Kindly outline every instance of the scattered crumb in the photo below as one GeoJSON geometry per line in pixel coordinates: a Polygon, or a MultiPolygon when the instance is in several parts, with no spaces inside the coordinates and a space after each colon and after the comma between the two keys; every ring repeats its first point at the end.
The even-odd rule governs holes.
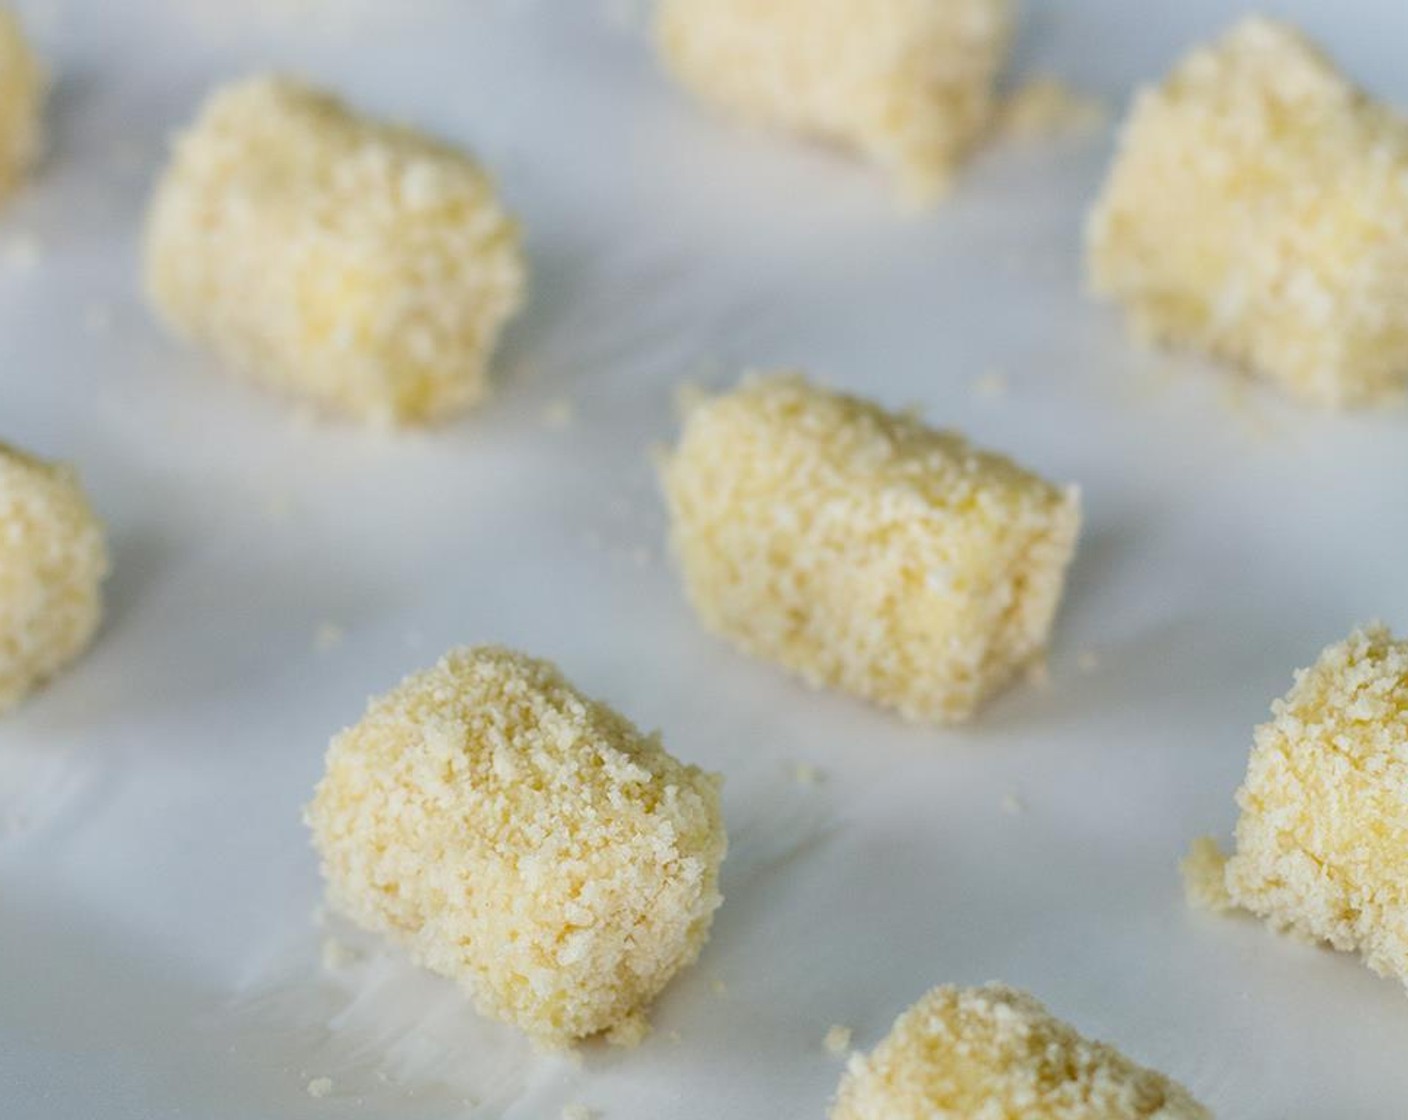
{"type": "Polygon", "coordinates": [[[37,265],[43,254],[42,246],[38,238],[31,234],[21,234],[11,239],[4,250],[4,263],[11,272],[17,273],[28,272],[37,265]]]}
{"type": "Polygon", "coordinates": [[[543,411],[542,422],[548,429],[558,431],[565,430],[571,427],[575,419],[575,410],[571,401],[564,397],[559,397],[550,402],[543,411]]]}
{"type": "Polygon", "coordinates": [[[728,985],[724,980],[716,978],[710,982],[710,989],[713,995],[720,997],[725,997],[728,993],[728,985]]]}
{"type": "Polygon", "coordinates": [[[791,773],[794,781],[800,785],[815,787],[821,785],[825,780],[825,773],[818,768],[808,763],[797,762],[792,764],[791,773]]]}
{"type": "Polygon", "coordinates": [[[971,386],[972,395],[980,399],[989,400],[1000,400],[1007,395],[1009,387],[1008,380],[1005,374],[999,370],[990,370],[974,380],[971,386]]]}
{"type": "Polygon", "coordinates": [[[1213,838],[1205,836],[1194,840],[1187,855],[1180,863],[1186,897],[1190,906],[1215,912],[1224,912],[1234,908],[1226,883],[1224,874],[1227,858],[1213,838]]]}
{"type": "Polygon", "coordinates": [[[666,1040],[673,1045],[679,1045],[682,1041],[682,1037],[679,1031],[672,1029],[665,1036],[666,1040]]]}
{"type": "Polygon", "coordinates": [[[642,546],[634,549],[631,553],[631,561],[638,568],[643,570],[651,566],[653,562],[653,555],[648,548],[642,546]]]}
{"type": "Polygon", "coordinates": [[[625,1049],[633,1049],[638,1046],[649,1036],[651,1029],[649,1021],[644,1012],[636,1012],[618,1022],[606,1032],[606,1040],[610,1045],[625,1049]]]}
{"type": "Polygon", "coordinates": [[[358,962],[362,955],[360,951],[334,937],[328,937],[322,942],[321,953],[322,966],[329,971],[336,972],[341,971],[358,962]]]}
{"type": "Polygon", "coordinates": [[[333,1091],[333,1081],[327,1077],[318,1077],[307,1082],[306,1091],[309,1096],[315,1099],[321,1099],[326,1097],[333,1091]]]}
{"type": "Polygon", "coordinates": [[[338,647],[345,639],[346,633],[344,628],[331,622],[323,622],[317,628],[314,635],[314,649],[320,653],[326,653],[338,647]]]}
{"type": "Polygon", "coordinates": [[[598,1111],[578,1103],[571,1103],[564,1107],[561,1114],[562,1120],[597,1120],[601,1115],[598,1111]]]}
{"type": "Polygon", "coordinates": [[[276,491],[269,494],[265,503],[265,512],[270,521],[278,523],[286,522],[291,518],[294,504],[291,495],[285,491],[276,491]]]}
{"type": "Polygon", "coordinates": [[[113,323],[113,312],[110,306],[103,303],[95,303],[90,305],[84,310],[83,321],[83,328],[89,335],[106,335],[111,331],[113,323]]]}
{"type": "Polygon", "coordinates": [[[1009,815],[1016,816],[1023,815],[1026,811],[1026,804],[1018,795],[1011,793],[1007,793],[1003,798],[1001,803],[1003,811],[1009,815]]]}
{"type": "Polygon", "coordinates": [[[1097,98],[1075,91],[1064,82],[1051,76],[1030,80],[1012,93],[1001,107],[998,124],[1000,135],[1016,139],[1032,139],[1064,133],[1090,133],[1104,126],[1108,119],[1108,107],[1097,98]]]}
{"type": "Polygon", "coordinates": [[[1099,657],[1094,651],[1085,650],[1078,653],[1076,661],[1077,667],[1081,673],[1090,674],[1098,670],[1100,663],[1099,657]]]}
{"type": "Polygon", "coordinates": [[[833,1056],[842,1056],[847,1053],[850,1047],[853,1033],[850,1027],[839,1025],[832,1025],[827,1032],[823,1040],[824,1049],[833,1056]]]}

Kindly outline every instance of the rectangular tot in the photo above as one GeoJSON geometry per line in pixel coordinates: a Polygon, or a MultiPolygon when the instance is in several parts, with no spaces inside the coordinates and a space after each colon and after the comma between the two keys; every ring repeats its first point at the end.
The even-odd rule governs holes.
{"type": "Polygon", "coordinates": [[[44,70],[29,46],[18,20],[8,8],[0,7],[0,199],[9,193],[38,156],[42,137],[42,110],[47,84],[44,70]]]}
{"type": "Polygon", "coordinates": [[[1123,303],[1137,333],[1154,342],[1196,349],[1268,376],[1305,401],[1330,406],[1361,406],[1400,395],[1408,369],[1408,177],[1408,128],[1404,119],[1355,88],[1297,30],[1254,17],[1239,24],[1219,43],[1191,53],[1161,87],[1142,91],[1124,129],[1119,152],[1088,228],[1089,270],[1094,291],[1123,303]]]}
{"type": "Polygon", "coordinates": [[[538,1041],[556,1047],[600,1034],[628,1046],[643,1036],[646,1008],[676,973],[696,960],[721,902],[717,876],[728,844],[720,807],[720,779],[671,757],[656,734],[644,734],[610,707],[576,690],[553,664],[500,647],[459,648],[369,704],[362,720],[331,740],[323,778],[306,813],[333,905],[357,923],[404,946],[417,962],[464,985],[483,1012],[518,1026],[538,1041]]]}
{"type": "Polygon", "coordinates": [[[662,0],[655,26],[661,55],[676,77],[691,91],[748,122],[790,129],[853,148],[897,178],[907,196],[922,201],[943,191],[956,166],[991,120],[994,81],[1007,56],[1013,25],[1012,0],[662,0]]]}
{"type": "Polygon", "coordinates": [[[1245,782],[1237,794],[1241,813],[1236,832],[1236,851],[1224,870],[1229,901],[1264,918],[1274,927],[1361,954],[1374,971],[1408,982],[1408,642],[1396,641],[1385,627],[1375,624],[1326,649],[1312,668],[1299,672],[1289,695],[1273,704],[1272,720],[1257,729],[1245,782]]]}
{"type": "Polygon", "coordinates": [[[812,685],[835,687],[892,708],[914,721],[959,722],[1044,651],[1079,531],[1078,493],[1055,487],[1000,456],[976,450],[956,434],[939,432],[855,398],[816,388],[795,372],[749,378],[734,392],[697,403],[689,410],[679,445],[662,463],[662,482],[671,519],[671,539],[688,595],[705,626],[752,654],[779,662],[812,685]]]}
{"type": "Polygon", "coordinates": [[[334,98],[287,79],[259,77],[219,90],[209,100],[193,128],[181,137],[151,207],[146,244],[146,284],[157,309],[173,330],[211,346],[224,361],[274,389],[368,421],[433,421],[474,403],[486,392],[488,362],[499,331],[524,298],[525,270],[515,224],[502,210],[489,180],[467,156],[415,133],[358,117],[334,98]]]}

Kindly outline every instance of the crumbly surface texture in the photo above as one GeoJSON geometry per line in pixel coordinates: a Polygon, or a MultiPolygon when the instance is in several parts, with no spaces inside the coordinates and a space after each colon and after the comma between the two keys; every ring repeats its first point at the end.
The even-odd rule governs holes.
{"type": "Polygon", "coordinates": [[[1011,0],[662,0],[655,21],[660,53],[677,78],[694,93],[750,123],[790,129],[850,147],[888,171],[912,200],[923,201],[942,193],[957,166],[991,122],[994,82],[1007,57],[1013,20],[1011,0]]]}
{"type": "Polygon", "coordinates": [[[258,77],[223,88],[211,96],[193,127],[179,138],[150,210],[146,244],[146,282],[152,301],[171,329],[212,348],[225,363],[270,387],[328,410],[375,422],[412,423],[438,420],[477,402],[487,392],[490,357],[501,328],[524,300],[526,270],[516,225],[504,211],[487,176],[466,156],[419,134],[361,118],[331,96],[284,78],[258,77]]]}
{"type": "Polygon", "coordinates": [[[1053,486],[1002,457],[977,450],[957,434],[941,432],[858,399],[818,388],[797,373],[749,377],[736,391],[690,405],[678,447],[661,460],[662,483],[671,519],[672,546],[690,599],[705,626],[751,654],[781,663],[815,687],[835,687],[891,708],[916,721],[959,722],[1044,652],[1077,538],[1080,518],[1078,494],[1053,486]]]}
{"type": "Polygon", "coordinates": [[[1241,813],[1236,832],[1236,850],[1225,866],[1225,885],[1232,902],[1266,919],[1274,928],[1360,954],[1376,972],[1408,981],[1408,643],[1396,641],[1385,627],[1373,625],[1326,649],[1313,667],[1298,673],[1290,693],[1273,705],[1271,721],[1257,728],[1246,779],[1237,796],[1241,813]]]}
{"type": "Polygon", "coordinates": [[[102,616],[101,586],[109,568],[104,529],[88,503],[71,468],[45,463],[0,444],[0,712],[7,711],[89,647],[102,616]]]}
{"type": "Polygon", "coordinates": [[[483,1012],[515,1024],[544,1045],[557,1046],[624,1026],[623,1037],[641,1036],[630,1025],[677,971],[697,958],[720,900],[716,877],[726,849],[717,778],[681,763],[618,714],[574,690],[551,664],[499,648],[460,649],[371,703],[361,722],[334,738],[327,754],[326,772],[306,813],[334,907],[368,929],[386,934],[426,967],[462,982],[483,1012]]]}
{"type": "Polygon", "coordinates": [[[8,8],[0,7],[0,199],[10,192],[38,157],[42,141],[42,112],[47,83],[44,70],[28,44],[18,19],[8,8]]]}
{"type": "Polygon", "coordinates": [[[1224,39],[1187,57],[1162,86],[1142,92],[1124,129],[1119,154],[1089,224],[1089,268],[1094,290],[1124,304],[1137,333],[1150,341],[1192,348],[1257,371],[1306,401],[1328,406],[1367,406],[1400,397],[1408,371],[1408,307],[1398,293],[1408,284],[1408,123],[1352,85],[1298,31],[1264,18],[1251,18],[1236,26],[1224,39]]]}
{"type": "Polygon", "coordinates": [[[1033,997],[1003,985],[989,985],[974,989],[936,988],[898,1018],[888,1036],[869,1054],[853,1056],[840,1087],[830,1120],[1134,1120],[1210,1120],[1211,1114],[1178,1085],[1161,1074],[1139,1066],[1105,1044],[1089,1041],[1055,1018],[1033,997]]]}

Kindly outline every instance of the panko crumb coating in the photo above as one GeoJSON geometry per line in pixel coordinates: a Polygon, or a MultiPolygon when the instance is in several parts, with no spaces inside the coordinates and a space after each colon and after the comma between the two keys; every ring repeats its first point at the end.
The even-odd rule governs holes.
{"type": "Polygon", "coordinates": [[[655,735],[643,735],[625,718],[574,689],[553,665],[499,647],[460,648],[370,703],[361,722],[332,739],[324,775],[306,812],[334,908],[406,948],[415,961],[464,985],[483,1013],[516,1025],[542,1044],[555,1048],[605,1032],[620,1040],[642,1037],[642,1012],[676,973],[700,953],[721,898],[716,879],[727,846],[719,800],[720,778],[674,760],[655,735]]]}
{"type": "Polygon", "coordinates": [[[733,392],[691,403],[677,447],[662,457],[660,471],[671,523],[671,544],[689,598],[705,627],[753,655],[779,663],[814,687],[833,687],[892,709],[914,722],[957,723],[969,718],[984,701],[1044,655],[1079,531],[1080,505],[1076,490],[1054,486],[998,454],[977,450],[963,438],[850,396],[819,388],[795,372],[749,377],[733,392]]]}
{"type": "Polygon", "coordinates": [[[897,1019],[890,1033],[871,1053],[852,1056],[830,1116],[832,1120],[1049,1120],[1211,1120],[1211,1113],[1168,1077],[1134,1063],[1108,1045],[1088,1040],[1054,1017],[1032,996],[1001,984],[974,988],[936,987],[897,1019]]]}
{"type": "Polygon", "coordinates": [[[290,78],[259,76],[223,87],[210,96],[194,125],[179,137],[150,209],[146,237],[146,285],[155,308],[173,332],[208,346],[229,366],[270,388],[328,411],[375,423],[416,424],[444,419],[478,402],[489,391],[489,361],[501,328],[523,302],[527,276],[517,226],[501,206],[490,180],[467,155],[418,133],[362,117],[334,97],[290,78]]]}
{"type": "Polygon", "coordinates": [[[46,463],[0,443],[0,713],[10,710],[89,647],[102,619],[102,584],[108,572],[109,559],[104,528],[84,495],[75,472],[69,466],[46,463]]]}

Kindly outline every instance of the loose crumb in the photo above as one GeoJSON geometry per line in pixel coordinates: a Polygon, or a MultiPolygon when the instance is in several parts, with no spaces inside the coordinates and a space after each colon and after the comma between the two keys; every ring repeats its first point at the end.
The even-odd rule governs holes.
{"type": "Polygon", "coordinates": [[[1076,661],[1077,667],[1080,672],[1088,675],[1097,671],[1100,666],[1099,656],[1093,651],[1085,650],[1078,653],[1076,661]]]}
{"type": "Polygon", "coordinates": [[[649,1035],[652,1029],[648,1017],[642,1012],[636,1012],[623,1019],[608,1030],[605,1035],[608,1045],[624,1049],[633,1049],[639,1046],[649,1035]]]}
{"type": "Polygon", "coordinates": [[[269,493],[266,497],[264,508],[265,515],[272,523],[285,523],[290,519],[294,508],[294,503],[290,493],[280,490],[269,493]]]}
{"type": "Polygon", "coordinates": [[[334,937],[327,937],[321,944],[321,959],[323,967],[330,972],[340,972],[358,962],[362,956],[360,951],[334,937]]]}
{"type": "Polygon", "coordinates": [[[974,380],[971,389],[974,396],[986,400],[998,400],[1003,398],[1007,395],[1009,388],[1008,380],[1005,374],[999,370],[990,370],[974,380]]]}
{"type": "Polygon", "coordinates": [[[570,1103],[564,1107],[561,1113],[561,1120],[597,1120],[603,1114],[581,1103],[570,1103]]]}
{"type": "Polygon", "coordinates": [[[1187,900],[1190,906],[1214,912],[1224,912],[1235,908],[1227,887],[1225,873],[1227,857],[1213,838],[1204,836],[1194,840],[1187,855],[1179,864],[1187,900]]]}
{"type": "Polygon", "coordinates": [[[566,398],[556,398],[547,405],[542,414],[542,423],[550,430],[561,431],[571,427],[575,419],[575,410],[571,401],[566,398]]]}
{"type": "Polygon", "coordinates": [[[1039,691],[1047,691],[1051,688],[1052,680],[1048,661],[1044,657],[1030,663],[1025,670],[1025,680],[1029,686],[1039,691]]]}
{"type": "Polygon", "coordinates": [[[342,644],[345,639],[346,631],[342,626],[329,622],[323,622],[317,628],[314,635],[314,647],[317,652],[324,653],[329,652],[342,644]]]}
{"type": "Polygon", "coordinates": [[[1009,95],[1001,107],[998,128],[1001,135],[1015,139],[1032,139],[1063,133],[1090,133],[1102,128],[1109,119],[1108,107],[1100,99],[1075,91],[1064,81],[1051,77],[1041,77],[1028,82],[1009,95]]]}
{"type": "Polygon", "coordinates": [[[793,779],[797,784],[812,787],[821,785],[825,780],[825,773],[817,767],[807,763],[798,762],[791,765],[791,772],[793,779]]]}
{"type": "Polygon", "coordinates": [[[847,1053],[851,1045],[853,1032],[850,1027],[839,1025],[832,1025],[828,1030],[823,1040],[824,1049],[833,1056],[841,1056],[847,1053]]]}
{"type": "Polygon", "coordinates": [[[311,1080],[307,1083],[306,1090],[308,1096],[317,1099],[325,1098],[333,1091],[334,1085],[333,1081],[327,1077],[319,1077],[311,1080]]]}
{"type": "Polygon", "coordinates": [[[723,979],[716,978],[710,981],[710,989],[713,995],[717,997],[723,997],[727,995],[729,990],[727,983],[723,979]]]}
{"type": "Polygon", "coordinates": [[[14,273],[22,273],[30,271],[38,264],[43,255],[42,243],[35,235],[23,234],[13,237],[6,246],[4,253],[4,262],[8,270],[14,273]]]}
{"type": "Polygon", "coordinates": [[[1026,813],[1026,804],[1017,794],[1009,793],[1002,798],[1002,808],[1005,813],[1012,816],[1018,816],[1026,813]]]}

